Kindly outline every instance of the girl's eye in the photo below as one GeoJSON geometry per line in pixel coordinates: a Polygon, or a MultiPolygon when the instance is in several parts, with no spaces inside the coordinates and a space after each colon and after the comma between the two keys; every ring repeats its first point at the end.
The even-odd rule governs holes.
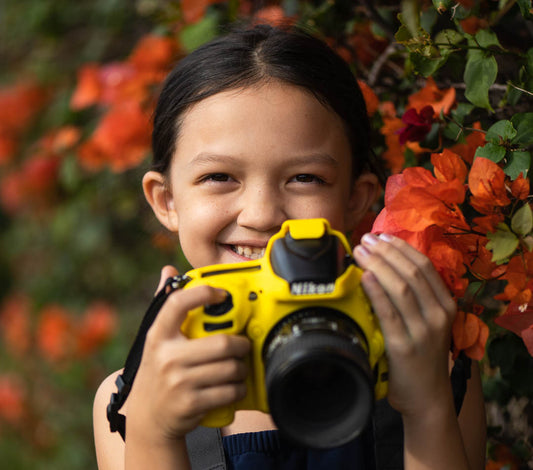
{"type": "Polygon", "coordinates": [[[208,175],[206,175],[203,179],[203,181],[226,182],[230,180],[230,176],[224,173],[213,173],[208,175]]]}
{"type": "Polygon", "coordinates": [[[293,180],[299,183],[314,183],[323,184],[324,180],[317,176],[312,174],[299,174],[294,177],[293,180]]]}

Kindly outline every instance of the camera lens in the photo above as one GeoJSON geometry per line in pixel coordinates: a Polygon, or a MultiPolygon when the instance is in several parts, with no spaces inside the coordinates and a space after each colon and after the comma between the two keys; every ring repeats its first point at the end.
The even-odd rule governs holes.
{"type": "Polygon", "coordinates": [[[265,342],[264,356],[266,385],[270,411],[281,433],[294,442],[312,448],[333,448],[351,441],[365,428],[373,408],[373,379],[364,345],[364,337],[353,320],[340,312],[326,308],[303,309],[285,318],[274,328],[265,342]]]}

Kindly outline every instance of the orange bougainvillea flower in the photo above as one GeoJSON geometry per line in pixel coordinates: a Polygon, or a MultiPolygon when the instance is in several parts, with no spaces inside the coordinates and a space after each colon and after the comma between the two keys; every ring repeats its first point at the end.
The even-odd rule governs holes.
{"type": "Polygon", "coordinates": [[[427,255],[430,259],[438,272],[445,283],[455,296],[459,297],[463,296],[468,286],[468,280],[462,277],[466,274],[466,268],[464,264],[464,258],[462,253],[444,241],[439,241],[431,244],[427,255]]]}
{"type": "Polygon", "coordinates": [[[506,206],[510,204],[510,200],[507,196],[507,190],[505,184],[505,174],[502,168],[492,161],[478,156],[474,161],[469,173],[468,184],[472,196],[469,203],[477,210],[483,214],[489,215],[497,211],[498,207],[506,206]]]}
{"type": "Polygon", "coordinates": [[[0,377],[0,421],[4,421],[14,425],[23,421],[25,414],[26,390],[19,379],[13,375],[9,374],[2,374],[0,377]]]}
{"type": "Polygon", "coordinates": [[[271,6],[266,6],[260,9],[254,14],[253,19],[254,24],[268,24],[273,26],[288,25],[294,23],[294,18],[287,17],[282,7],[277,5],[269,5],[271,6]]]}
{"type": "Polygon", "coordinates": [[[43,88],[31,82],[24,82],[0,89],[0,165],[4,164],[12,160],[18,147],[18,141],[21,135],[34,118],[38,111],[42,108],[46,101],[47,94],[43,88]]]}
{"type": "Polygon", "coordinates": [[[108,304],[101,302],[97,302],[90,306],[84,314],[77,328],[77,353],[83,357],[90,355],[107,342],[113,335],[116,329],[117,321],[117,315],[115,310],[108,304]]]}
{"type": "Polygon", "coordinates": [[[486,19],[480,18],[473,15],[459,21],[459,23],[464,32],[468,34],[475,35],[478,31],[482,29],[486,29],[489,25],[486,19]]]}
{"type": "Polygon", "coordinates": [[[151,125],[148,113],[143,110],[140,105],[135,102],[128,102],[110,109],[100,122],[90,139],[79,148],[78,155],[81,162],[86,168],[93,170],[99,170],[107,165],[114,171],[119,172],[137,166],[145,157],[149,151],[151,139],[151,125]]]}
{"type": "Polygon", "coordinates": [[[529,196],[530,186],[529,179],[524,177],[522,173],[515,179],[511,183],[511,192],[514,197],[519,200],[526,200],[529,196]]]}
{"type": "Polygon", "coordinates": [[[507,281],[506,285],[503,292],[495,296],[495,299],[507,301],[519,305],[525,305],[529,303],[532,297],[533,281],[530,280],[533,278],[533,253],[526,251],[511,258],[507,264],[505,274],[501,275],[501,279],[507,281]]]}
{"type": "MultiPolygon", "coordinates": [[[[505,312],[493,320],[496,324],[508,330],[513,332],[522,338],[529,352],[533,357],[533,306],[528,302],[523,304],[519,304],[515,302],[511,302],[505,312]]],[[[529,285],[530,289],[533,288],[533,281],[529,281],[529,285]]]]}
{"type": "Polygon", "coordinates": [[[448,149],[462,157],[465,162],[472,164],[477,148],[485,144],[485,132],[479,132],[477,129],[481,130],[481,122],[475,122],[472,128],[477,130],[472,131],[465,137],[464,142],[458,143],[448,149]]]}
{"type": "Polygon", "coordinates": [[[454,88],[451,88],[442,90],[437,87],[433,78],[429,77],[424,88],[410,96],[408,100],[408,107],[413,108],[420,112],[426,106],[432,106],[436,115],[438,115],[442,112],[447,115],[455,104],[456,93],[454,88]]]}
{"type": "Polygon", "coordinates": [[[11,133],[17,134],[25,128],[44,104],[46,100],[46,93],[43,88],[31,82],[24,82],[0,89],[0,130],[11,133]]]}
{"type": "Polygon", "coordinates": [[[464,201],[465,193],[464,185],[460,181],[456,180],[445,182],[440,182],[432,175],[430,171],[420,167],[412,167],[404,170],[403,175],[405,186],[398,190],[396,194],[388,201],[388,210],[391,216],[395,218],[396,222],[407,230],[416,231],[422,230],[431,225],[465,227],[464,217],[457,205],[464,201]]]}
{"type": "Polygon", "coordinates": [[[431,162],[434,166],[435,177],[442,182],[457,180],[462,183],[465,182],[468,170],[464,162],[460,156],[448,149],[444,149],[440,154],[434,153],[431,156],[431,162]]]}
{"type": "Polygon", "coordinates": [[[21,167],[12,171],[4,176],[0,182],[0,203],[5,210],[9,213],[15,213],[20,210],[38,208],[44,208],[48,202],[49,196],[56,184],[58,172],[60,164],[60,157],[56,155],[37,154],[24,161],[21,167]]]}
{"type": "Polygon", "coordinates": [[[177,50],[177,44],[175,39],[170,37],[153,35],[146,35],[139,40],[127,61],[135,67],[138,72],[149,74],[145,78],[150,81],[158,81],[162,80],[168,71],[169,67],[176,58],[177,50]]]}
{"type": "Polygon", "coordinates": [[[112,105],[133,100],[142,103],[147,99],[151,91],[150,86],[162,81],[177,53],[177,43],[173,38],[151,35],[147,35],[140,39],[127,61],[109,63],[102,66],[94,63],[86,64],[78,71],[78,82],[71,99],[70,105],[73,109],[78,110],[97,104],[104,105],[112,105]]]}
{"type": "Polygon", "coordinates": [[[464,350],[466,355],[475,360],[481,360],[483,357],[486,343],[489,333],[488,327],[478,316],[471,313],[466,313],[460,310],[457,314],[452,327],[452,331],[454,350],[456,353],[461,350],[464,350]]]}
{"type": "Polygon", "coordinates": [[[36,334],[37,346],[45,358],[53,362],[58,362],[67,358],[73,349],[74,333],[74,325],[71,316],[68,311],[58,305],[48,305],[40,313],[36,334]]]}
{"type": "Polygon", "coordinates": [[[379,107],[379,99],[373,90],[366,83],[361,80],[357,80],[364,98],[367,110],[367,115],[371,116],[375,114],[379,107]]]}
{"type": "Polygon", "coordinates": [[[181,0],[181,10],[183,14],[184,20],[188,23],[194,23],[198,21],[203,17],[208,6],[222,1],[224,0],[181,0]]]}
{"type": "Polygon", "coordinates": [[[25,295],[19,294],[13,294],[5,299],[0,308],[0,333],[7,349],[16,355],[19,356],[25,353],[29,350],[31,338],[30,309],[30,301],[25,295]]]}

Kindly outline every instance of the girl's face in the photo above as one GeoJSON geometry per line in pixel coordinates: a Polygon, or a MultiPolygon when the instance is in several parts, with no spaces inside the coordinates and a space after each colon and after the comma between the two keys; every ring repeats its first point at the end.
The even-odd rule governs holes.
{"type": "Polygon", "coordinates": [[[322,217],[328,219],[335,230],[346,231],[352,229],[373,201],[377,185],[374,175],[365,174],[354,183],[351,177],[351,149],[340,118],[320,103],[314,96],[296,87],[275,82],[259,86],[219,93],[196,104],[185,113],[168,177],[149,171],[143,181],[146,196],[159,219],[170,230],[178,233],[183,252],[193,267],[248,260],[261,257],[269,239],[286,219],[322,217]]]}

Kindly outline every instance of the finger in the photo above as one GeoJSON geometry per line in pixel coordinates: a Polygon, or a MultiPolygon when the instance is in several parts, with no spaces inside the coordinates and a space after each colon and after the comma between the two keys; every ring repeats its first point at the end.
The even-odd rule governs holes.
{"type": "Polygon", "coordinates": [[[231,359],[242,359],[251,351],[251,342],[247,337],[238,335],[215,334],[215,335],[190,340],[187,344],[187,351],[178,351],[180,364],[189,367],[231,359]]]}
{"type": "MultiPolygon", "coordinates": [[[[438,302],[446,311],[450,315],[455,315],[456,306],[451,296],[450,291],[428,257],[421,253],[406,242],[406,241],[388,234],[381,234],[378,238],[396,249],[396,252],[403,255],[400,260],[396,263],[396,266],[401,266],[406,257],[417,267],[418,273],[422,273],[425,277],[438,302]]],[[[414,278],[412,272],[405,273],[410,279],[414,278]]]]}
{"type": "Polygon", "coordinates": [[[195,396],[196,403],[194,408],[195,414],[200,414],[233,404],[246,397],[247,389],[245,382],[237,382],[239,383],[224,384],[212,387],[207,387],[196,391],[195,396]]]}
{"type": "Polygon", "coordinates": [[[375,276],[371,271],[365,271],[362,276],[361,282],[366,293],[369,298],[374,311],[378,318],[387,346],[386,350],[390,350],[393,343],[398,343],[408,335],[407,329],[403,319],[390,300],[375,276]]]}
{"type": "Polygon", "coordinates": [[[354,252],[356,258],[363,269],[373,274],[374,284],[366,286],[366,290],[372,289],[376,292],[371,298],[373,307],[378,316],[383,315],[388,318],[392,312],[396,312],[401,318],[410,337],[420,337],[426,334],[425,318],[421,312],[422,308],[418,299],[410,285],[403,276],[399,274],[391,263],[389,257],[382,256],[378,250],[368,251],[366,247],[359,245],[354,252]],[[375,283],[379,284],[380,289],[378,289],[375,283]]]}
{"type": "Polygon", "coordinates": [[[156,293],[160,291],[163,287],[167,279],[171,277],[177,276],[179,273],[176,268],[170,265],[169,265],[162,267],[161,274],[159,284],[157,288],[156,293]]]}
{"type": "Polygon", "coordinates": [[[189,289],[178,290],[169,295],[159,313],[148,333],[156,339],[163,339],[181,336],[181,327],[189,311],[194,309],[203,305],[221,303],[227,298],[227,292],[223,290],[206,285],[203,285],[189,289]]]}
{"type": "Polygon", "coordinates": [[[243,382],[246,378],[248,373],[248,369],[245,363],[242,359],[233,359],[226,359],[215,362],[211,362],[198,366],[190,368],[188,374],[188,379],[198,388],[203,388],[217,386],[222,384],[243,382]]]}

